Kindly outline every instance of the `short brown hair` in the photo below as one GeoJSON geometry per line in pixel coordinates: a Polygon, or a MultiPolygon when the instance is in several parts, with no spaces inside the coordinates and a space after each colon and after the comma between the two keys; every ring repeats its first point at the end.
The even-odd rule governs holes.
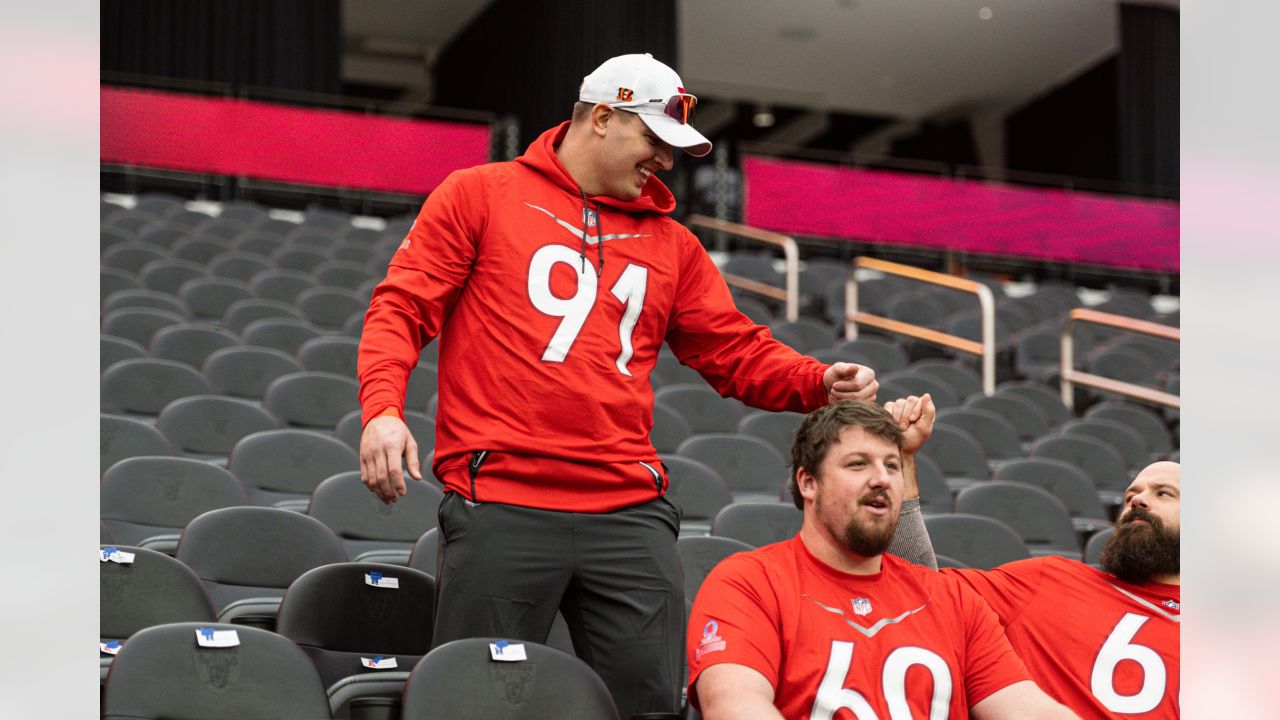
{"type": "Polygon", "coordinates": [[[803,509],[803,498],[798,487],[798,470],[802,468],[817,476],[817,469],[845,427],[861,427],[870,434],[891,442],[900,449],[902,445],[902,435],[890,413],[881,406],[866,401],[852,400],[827,405],[807,415],[797,429],[791,448],[791,468],[790,487],[794,503],[799,509],[803,509]]]}

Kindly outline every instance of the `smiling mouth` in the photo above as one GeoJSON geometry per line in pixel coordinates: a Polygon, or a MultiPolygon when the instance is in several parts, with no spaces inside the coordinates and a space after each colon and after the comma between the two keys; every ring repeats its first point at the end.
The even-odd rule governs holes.
{"type": "Polygon", "coordinates": [[[643,186],[653,174],[651,170],[642,166],[637,166],[636,173],[638,179],[638,183],[643,186]]]}

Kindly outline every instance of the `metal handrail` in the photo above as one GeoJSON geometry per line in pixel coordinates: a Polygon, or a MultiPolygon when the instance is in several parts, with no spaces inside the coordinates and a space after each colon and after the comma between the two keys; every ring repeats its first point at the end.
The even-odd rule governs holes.
{"type": "Polygon", "coordinates": [[[1074,409],[1074,388],[1076,384],[1122,395],[1145,402],[1180,409],[1180,396],[1118,380],[1080,371],[1074,369],[1074,343],[1072,332],[1077,323],[1100,325],[1151,336],[1180,343],[1180,330],[1174,327],[1085,308],[1078,308],[1071,311],[1061,333],[1060,384],[1062,400],[1068,409],[1074,409]]]}
{"type": "Polygon", "coordinates": [[[786,321],[796,321],[799,317],[799,252],[797,243],[790,236],[702,215],[696,214],[686,219],[685,224],[691,227],[700,227],[739,236],[748,240],[780,248],[784,254],[785,272],[785,288],[780,288],[755,280],[727,273],[721,273],[728,284],[747,291],[784,301],[786,321]]]}
{"type": "Polygon", "coordinates": [[[995,304],[992,292],[987,286],[977,282],[901,264],[868,257],[858,257],[854,261],[845,285],[846,313],[845,332],[847,340],[857,338],[857,325],[861,324],[912,337],[979,356],[981,361],[983,392],[989,396],[995,392],[995,304]],[[981,318],[981,341],[974,341],[954,335],[858,310],[856,271],[861,268],[872,270],[975,294],[979,302],[981,318]]]}

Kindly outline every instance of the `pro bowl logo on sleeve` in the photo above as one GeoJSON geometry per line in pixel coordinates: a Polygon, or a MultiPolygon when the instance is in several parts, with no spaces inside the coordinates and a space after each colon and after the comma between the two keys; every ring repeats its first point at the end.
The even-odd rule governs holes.
{"type": "Polygon", "coordinates": [[[872,610],[872,606],[870,600],[865,598],[853,598],[851,602],[853,612],[857,615],[862,616],[868,615],[872,610]]]}
{"type": "Polygon", "coordinates": [[[713,652],[722,651],[726,649],[726,641],[718,635],[718,622],[713,619],[707,622],[703,629],[702,638],[695,652],[695,659],[699,660],[706,654],[713,652]]]}

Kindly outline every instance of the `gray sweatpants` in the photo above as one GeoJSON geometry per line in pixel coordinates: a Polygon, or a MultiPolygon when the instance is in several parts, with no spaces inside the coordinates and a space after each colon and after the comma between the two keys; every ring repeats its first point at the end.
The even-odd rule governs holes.
{"type": "Polygon", "coordinates": [[[441,504],[438,519],[440,536],[434,645],[469,637],[496,637],[545,643],[558,608],[567,621],[576,653],[604,679],[624,720],[643,712],[678,712],[683,667],[684,609],[683,574],[675,543],[679,529],[679,511],[665,498],[607,513],[570,513],[494,503],[470,504],[458,493],[448,492],[441,504]]]}

